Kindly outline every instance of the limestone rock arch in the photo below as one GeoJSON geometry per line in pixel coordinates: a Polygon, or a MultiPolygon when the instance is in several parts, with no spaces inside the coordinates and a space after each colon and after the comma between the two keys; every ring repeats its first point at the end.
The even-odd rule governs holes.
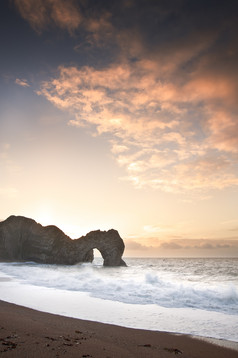
{"type": "Polygon", "coordinates": [[[104,261],[104,266],[124,266],[126,265],[122,258],[125,246],[123,241],[116,230],[112,229],[108,231],[101,231],[99,230],[90,232],[86,236],[74,241],[76,241],[76,248],[78,244],[79,251],[85,252],[85,256],[93,255],[93,249],[97,249],[101,254],[104,261]]]}
{"type": "Polygon", "coordinates": [[[11,216],[0,224],[0,260],[9,261],[33,261],[41,263],[62,264],[75,264],[81,262],[93,262],[93,248],[99,249],[104,261],[104,266],[126,266],[125,262],[121,259],[124,251],[124,243],[116,230],[102,231],[99,230],[90,232],[87,235],[75,240],[71,239],[66,235],[56,226],[43,226],[32,219],[21,216],[11,216]]]}

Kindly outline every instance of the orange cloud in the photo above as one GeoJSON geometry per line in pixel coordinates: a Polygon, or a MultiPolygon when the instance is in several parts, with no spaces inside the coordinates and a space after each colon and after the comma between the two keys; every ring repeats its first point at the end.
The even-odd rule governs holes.
{"type": "Polygon", "coordinates": [[[201,255],[214,256],[229,256],[233,257],[237,255],[238,249],[238,239],[190,239],[187,238],[183,239],[173,239],[167,240],[157,239],[154,244],[154,239],[150,240],[150,239],[147,240],[147,244],[142,244],[136,240],[126,239],[125,242],[125,255],[132,256],[139,256],[141,251],[143,251],[143,255],[147,256],[156,257],[176,256],[195,257],[200,257],[201,255]]]}
{"type": "MultiPolygon", "coordinates": [[[[110,38],[114,28],[110,22],[110,13],[105,11],[101,13],[88,16],[83,15],[80,7],[80,3],[76,0],[36,0],[14,0],[16,7],[22,16],[31,26],[36,32],[40,33],[48,27],[53,25],[67,31],[71,34],[73,34],[77,28],[82,27],[88,32],[87,38],[87,42],[93,45],[101,45],[110,38]]],[[[75,45],[75,50],[77,50],[79,46],[75,45]]]]}
{"type": "MultiPolygon", "coordinates": [[[[237,80],[235,54],[236,37],[232,35],[237,22],[223,6],[224,18],[217,19],[209,5],[204,15],[207,20],[215,16],[212,26],[200,26],[201,14],[185,8],[179,3],[171,8],[159,3],[152,7],[143,2],[137,7],[135,2],[115,2],[111,5],[89,8],[86,3],[74,0],[15,0],[15,4],[23,18],[39,33],[48,27],[53,25],[65,30],[77,37],[76,29],[81,28],[84,34],[74,49],[80,52],[83,41],[93,47],[117,47],[114,62],[104,67],[76,66],[60,66],[56,77],[44,82],[37,93],[44,96],[59,109],[70,111],[75,117],[69,124],[75,126],[88,126],[99,135],[106,132],[110,135],[111,150],[118,164],[124,167],[127,173],[124,177],[138,187],[149,186],[172,192],[213,188],[220,189],[238,184],[238,176],[236,165],[238,145],[237,98],[237,80]],[[232,31],[224,48],[220,39],[224,29],[232,31]],[[156,25],[145,24],[144,18],[151,19],[156,18],[156,25]],[[176,26],[170,24],[169,20],[176,13],[176,26]]],[[[17,80],[19,85],[28,86],[21,80],[17,80]]]]}
{"type": "Polygon", "coordinates": [[[210,133],[209,141],[210,145],[216,148],[221,151],[224,151],[234,153],[238,153],[238,125],[237,116],[231,113],[226,112],[221,110],[214,111],[210,113],[210,117],[207,123],[207,127],[211,134],[210,133]]]}
{"type": "Polygon", "coordinates": [[[46,25],[48,21],[46,11],[46,3],[44,0],[40,0],[36,2],[32,0],[15,0],[15,4],[19,11],[22,17],[29,22],[32,27],[37,31],[39,32],[46,25]]]}
{"type": "Polygon", "coordinates": [[[75,67],[60,67],[58,77],[43,83],[41,89],[38,94],[43,95],[56,106],[64,110],[68,110],[75,114],[75,119],[70,121],[70,125],[93,125],[98,134],[106,132],[111,133],[112,152],[120,165],[125,167],[128,173],[127,179],[139,187],[147,185],[167,191],[193,190],[209,188],[222,188],[238,184],[238,177],[233,163],[224,151],[237,152],[237,121],[225,110],[219,112],[214,103],[221,97],[225,100],[230,93],[231,89],[228,85],[221,86],[223,93],[215,91],[215,86],[206,87],[206,82],[193,80],[181,85],[176,85],[168,80],[163,79],[155,73],[152,62],[138,61],[133,66],[126,62],[115,64],[105,68],[97,69],[86,66],[79,69],[75,67]],[[197,120],[190,117],[190,111],[199,111],[201,119],[197,120]],[[222,154],[214,153],[217,148],[222,154]],[[210,103],[213,98],[214,104],[210,103]]]}
{"type": "Polygon", "coordinates": [[[26,79],[18,79],[18,77],[15,81],[15,83],[23,87],[30,87],[30,86],[27,81],[26,79]]]}
{"type": "Polygon", "coordinates": [[[199,74],[198,78],[193,79],[187,83],[184,89],[186,93],[190,100],[205,100],[216,99],[229,100],[233,96],[234,90],[233,84],[227,79],[213,76],[206,76],[202,77],[199,74]]]}
{"type": "Polygon", "coordinates": [[[28,21],[32,28],[39,33],[48,26],[48,25],[52,23],[63,29],[65,29],[71,32],[77,28],[82,21],[82,17],[78,7],[75,0],[36,0],[38,1],[30,0],[15,0],[15,4],[21,15],[24,19],[28,21]]]}
{"type": "Polygon", "coordinates": [[[152,247],[149,247],[139,243],[133,240],[127,240],[126,243],[126,249],[129,250],[144,251],[142,252],[149,250],[151,248],[152,250],[152,247]]]}

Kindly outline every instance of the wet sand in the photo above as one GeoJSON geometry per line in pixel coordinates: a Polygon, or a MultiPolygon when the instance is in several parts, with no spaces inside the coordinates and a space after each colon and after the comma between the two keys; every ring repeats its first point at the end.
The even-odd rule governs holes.
{"type": "MultiPolygon", "coordinates": [[[[177,356],[183,358],[238,358],[238,350],[225,347],[203,340],[186,335],[177,335],[163,332],[134,329],[65,317],[37,311],[31,309],[1,301],[0,302],[0,353],[1,357],[34,358],[63,357],[124,358],[167,358],[177,356]]],[[[233,348],[238,348],[238,344],[235,344],[233,348]]]]}

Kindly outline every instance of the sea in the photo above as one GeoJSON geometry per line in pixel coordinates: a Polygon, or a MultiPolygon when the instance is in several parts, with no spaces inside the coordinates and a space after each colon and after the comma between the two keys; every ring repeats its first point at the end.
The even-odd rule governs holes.
{"type": "Polygon", "coordinates": [[[95,258],[93,263],[84,263],[71,266],[40,264],[29,262],[0,263],[0,299],[9,302],[39,310],[56,314],[128,327],[186,334],[238,342],[238,258],[125,258],[128,267],[104,267],[102,258],[95,258]]]}

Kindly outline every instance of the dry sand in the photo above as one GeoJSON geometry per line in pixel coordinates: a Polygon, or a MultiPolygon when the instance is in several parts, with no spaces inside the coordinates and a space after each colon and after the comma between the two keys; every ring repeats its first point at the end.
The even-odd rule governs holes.
{"type": "Polygon", "coordinates": [[[184,358],[238,358],[238,351],[220,346],[185,335],[176,335],[162,332],[133,329],[111,325],[59,316],[37,311],[5,302],[0,301],[0,357],[33,358],[63,357],[124,358],[173,358],[174,356],[184,358]]]}

